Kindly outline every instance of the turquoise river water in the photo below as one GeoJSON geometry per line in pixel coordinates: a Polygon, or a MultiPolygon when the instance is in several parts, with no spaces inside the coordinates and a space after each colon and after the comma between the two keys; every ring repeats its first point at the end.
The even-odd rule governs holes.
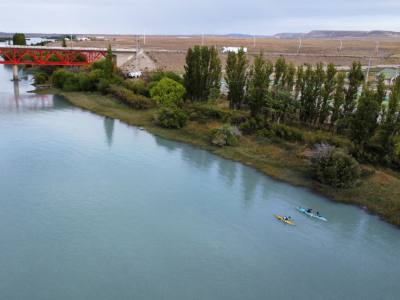
{"type": "Polygon", "coordinates": [[[31,88],[29,76],[14,87],[9,67],[0,66],[0,299],[12,300],[23,299],[37,300],[168,299],[174,300],[187,299],[400,299],[400,231],[359,208],[334,203],[307,190],[275,181],[241,164],[225,160],[200,149],[159,138],[137,128],[73,107],[61,98],[49,95],[41,96],[27,93],[31,88]],[[308,218],[294,210],[297,205],[315,208],[330,220],[326,223],[308,218]],[[274,219],[273,213],[291,215],[298,226],[289,227],[274,219]]]}

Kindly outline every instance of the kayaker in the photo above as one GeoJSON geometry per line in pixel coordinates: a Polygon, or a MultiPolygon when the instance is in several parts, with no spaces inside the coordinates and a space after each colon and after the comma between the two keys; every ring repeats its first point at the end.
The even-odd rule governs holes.
{"type": "Polygon", "coordinates": [[[287,221],[291,219],[291,218],[289,215],[288,217],[286,216],[285,215],[284,220],[287,221]]]}
{"type": "Polygon", "coordinates": [[[317,211],[316,214],[318,217],[321,217],[320,213],[317,211]]]}
{"type": "Polygon", "coordinates": [[[306,213],[312,213],[312,209],[310,208],[309,207],[306,211],[308,212],[306,213]]]}

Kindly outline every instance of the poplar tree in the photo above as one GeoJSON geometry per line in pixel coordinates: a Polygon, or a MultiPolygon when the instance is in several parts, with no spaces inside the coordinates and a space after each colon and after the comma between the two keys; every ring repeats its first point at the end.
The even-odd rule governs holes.
{"type": "Polygon", "coordinates": [[[348,116],[349,115],[353,112],[356,106],[356,100],[358,95],[358,91],[362,84],[364,80],[364,75],[362,71],[361,64],[360,62],[353,62],[352,66],[348,74],[348,87],[345,98],[344,107],[344,114],[348,116]]]}
{"type": "Polygon", "coordinates": [[[331,106],[332,99],[335,88],[336,81],[335,77],[337,72],[335,67],[332,63],[330,64],[329,64],[327,68],[325,81],[324,86],[322,90],[322,101],[319,114],[319,125],[323,125],[330,114],[331,106]]]}
{"type": "Polygon", "coordinates": [[[196,46],[192,49],[191,47],[187,52],[184,78],[184,82],[188,98],[192,100],[208,100],[211,91],[219,91],[221,78],[221,64],[216,47],[196,46]]]}
{"type": "Polygon", "coordinates": [[[229,105],[231,109],[240,109],[243,101],[245,97],[245,91],[247,79],[247,75],[248,61],[242,48],[237,54],[233,52],[229,52],[227,60],[226,73],[225,82],[226,80],[229,90],[228,95],[229,105]]]}
{"type": "Polygon", "coordinates": [[[374,135],[375,131],[378,126],[378,118],[380,110],[381,105],[378,93],[373,91],[367,83],[364,87],[361,97],[358,100],[357,109],[351,121],[351,136],[354,141],[360,146],[362,151],[363,151],[365,145],[372,136],[374,135]]]}
{"type": "Polygon", "coordinates": [[[275,63],[275,69],[274,86],[275,88],[282,84],[283,78],[283,76],[286,70],[286,63],[285,58],[281,57],[279,57],[275,63]]]}
{"type": "Polygon", "coordinates": [[[248,103],[252,117],[256,117],[258,115],[263,112],[264,109],[271,109],[270,105],[267,105],[267,99],[270,81],[270,77],[273,71],[273,67],[271,63],[265,61],[262,54],[260,54],[255,58],[250,74],[249,82],[248,87],[248,103]]]}
{"type": "Polygon", "coordinates": [[[298,100],[300,94],[303,87],[304,72],[304,68],[302,64],[301,66],[298,66],[296,74],[295,92],[295,100],[298,100]]]}
{"type": "Polygon", "coordinates": [[[336,122],[340,119],[342,118],[342,110],[344,102],[345,96],[345,74],[343,73],[339,73],[336,78],[336,86],[333,98],[333,104],[331,118],[330,122],[331,126],[331,129],[335,129],[336,122]]]}

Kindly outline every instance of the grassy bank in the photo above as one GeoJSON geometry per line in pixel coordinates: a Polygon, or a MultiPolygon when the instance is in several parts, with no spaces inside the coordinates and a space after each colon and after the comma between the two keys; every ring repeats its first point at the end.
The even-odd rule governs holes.
{"type": "Polygon", "coordinates": [[[299,186],[307,187],[324,195],[335,201],[366,207],[369,211],[380,216],[387,221],[396,225],[400,225],[400,174],[389,170],[376,169],[374,173],[363,178],[360,184],[353,188],[342,190],[337,190],[318,182],[311,177],[311,167],[306,156],[307,150],[306,146],[288,142],[274,143],[265,140],[261,141],[251,136],[241,137],[238,147],[214,147],[209,144],[209,132],[220,125],[216,121],[205,124],[200,124],[196,122],[189,122],[184,128],[174,130],[161,128],[155,125],[153,121],[154,109],[140,111],[131,109],[110,96],[106,96],[95,93],[67,92],[56,90],[43,90],[39,93],[55,93],[63,96],[74,105],[101,115],[117,119],[132,125],[145,127],[149,132],[164,138],[194,145],[231,160],[238,161],[255,168],[268,176],[299,186]]]}

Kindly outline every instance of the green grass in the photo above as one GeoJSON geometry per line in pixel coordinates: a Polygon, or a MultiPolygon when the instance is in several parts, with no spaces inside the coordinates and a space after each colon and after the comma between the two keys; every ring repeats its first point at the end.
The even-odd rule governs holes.
{"type": "Polygon", "coordinates": [[[196,122],[190,122],[183,128],[174,130],[157,127],[152,120],[156,109],[144,110],[133,110],[110,96],[106,96],[95,93],[67,92],[62,92],[58,90],[44,90],[39,93],[55,93],[63,96],[74,105],[101,115],[117,119],[132,125],[145,127],[151,133],[164,138],[197,146],[228,159],[241,162],[256,169],[269,176],[299,186],[307,187],[336,201],[365,207],[372,213],[379,215],[385,220],[396,225],[400,226],[400,174],[391,170],[377,169],[374,174],[362,179],[356,187],[344,190],[337,190],[322,184],[312,178],[312,170],[307,155],[308,146],[294,143],[274,143],[266,141],[260,141],[254,137],[241,137],[238,147],[214,147],[209,144],[209,135],[211,130],[221,125],[216,121],[201,124],[196,122]]]}

